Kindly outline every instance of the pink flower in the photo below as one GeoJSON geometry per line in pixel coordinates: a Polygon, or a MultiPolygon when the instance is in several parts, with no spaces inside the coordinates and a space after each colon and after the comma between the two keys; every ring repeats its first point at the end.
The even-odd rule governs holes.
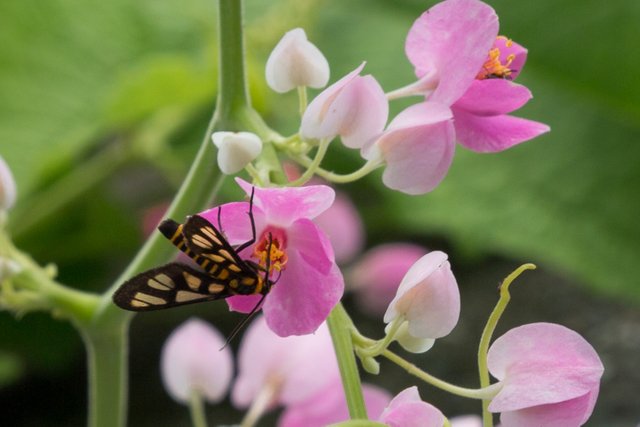
{"type": "Polygon", "coordinates": [[[507,115],[524,105],[532,96],[527,88],[510,82],[520,73],[526,59],[526,50],[504,37],[498,37],[498,17],[490,6],[478,0],[447,0],[432,7],[417,19],[408,33],[405,47],[406,53],[420,81],[410,89],[426,93],[429,101],[441,103],[451,107],[454,117],[456,136],[459,142],[471,150],[482,152],[498,152],[549,131],[549,127],[544,124],[507,115]]]}
{"type": "Polygon", "coordinates": [[[247,330],[241,343],[238,356],[238,376],[232,390],[232,403],[239,408],[248,407],[255,398],[266,389],[272,392],[271,404],[291,405],[301,403],[317,393],[339,377],[339,373],[330,335],[325,324],[321,325],[314,334],[281,338],[268,328],[262,315],[252,323],[247,330]]]}
{"type": "Polygon", "coordinates": [[[191,319],[184,323],[169,336],[162,350],[161,361],[162,380],[167,391],[177,402],[188,403],[192,392],[197,391],[209,402],[213,403],[221,401],[227,393],[233,373],[233,361],[231,353],[228,347],[224,347],[225,339],[219,332],[206,322],[196,319],[191,319]]]}
{"type": "MultiPolygon", "coordinates": [[[[295,405],[288,406],[281,416],[278,422],[278,427],[323,427],[349,419],[349,414],[341,381],[337,379],[335,381],[305,401],[295,405]]],[[[363,384],[363,393],[368,419],[378,419],[391,400],[391,395],[385,390],[372,385],[363,384]]]]}
{"type": "Polygon", "coordinates": [[[353,266],[350,271],[348,283],[357,295],[357,301],[362,308],[373,315],[382,315],[394,297],[402,279],[412,265],[427,253],[426,249],[417,245],[406,243],[385,244],[374,247],[365,253],[353,266]]]}
{"type": "Polygon", "coordinates": [[[390,188],[414,195],[430,192],[440,183],[445,176],[452,162],[455,148],[455,136],[452,111],[442,103],[428,102],[414,105],[406,109],[396,116],[382,136],[376,140],[374,144],[365,146],[363,150],[363,156],[368,159],[378,157],[382,159],[386,165],[382,178],[385,185],[390,188]]]}
{"type": "Polygon", "coordinates": [[[433,251],[419,259],[408,271],[400,284],[395,297],[391,302],[384,316],[384,322],[389,324],[387,330],[394,324],[401,324],[397,337],[398,342],[408,351],[417,352],[423,352],[431,348],[436,338],[442,337],[450,333],[457,323],[460,312],[460,296],[456,280],[451,270],[447,255],[440,251],[433,251]]]}
{"type": "Polygon", "coordinates": [[[503,427],[570,427],[583,425],[592,413],[599,391],[599,384],[604,368],[595,350],[577,333],[563,326],[549,323],[534,323],[512,329],[495,341],[488,352],[488,366],[490,371],[502,384],[502,388],[489,405],[490,412],[500,412],[503,427]]]}
{"type": "Polygon", "coordinates": [[[445,417],[437,408],[421,400],[416,385],[402,391],[394,398],[383,412],[379,421],[391,427],[441,427],[444,425],[445,417]]]}
{"type": "MultiPolygon", "coordinates": [[[[253,212],[256,229],[256,243],[242,251],[240,256],[265,266],[266,262],[269,235],[272,239],[270,280],[278,280],[264,300],[263,309],[267,324],[277,334],[281,336],[309,334],[316,330],[342,296],[344,288],[342,275],[335,262],[333,251],[327,237],[311,220],[331,206],[334,198],[334,191],[326,186],[319,185],[294,188],[255,188],[253,212]]],[[[248,217],[248,204],[244,202],[226,204],[199,214],[213,224],[218,224],[218,209],[222,210],[220,220],[221,229],[233,246],[250,240],[252,232],[248,217]]],[[[247,313],[259,302],[261,295],[235,296],[227,299],[230,309],[247,313]]],[[[235,180],[249,195],[253,187],[242,179],[235,180]]]]}
{"type": "Polygon", "coordinates": [[[339,135],[344,145],[351,148],[362,148],[366,143],[382,133],[388,117],[388,102],[384,93],[378,82],[371,76],[358,76],[365,64],[362,64],[352,72],[323,91],[310,103],[303,116],[300,131],[304,139],[332,139],[339,135]]]}

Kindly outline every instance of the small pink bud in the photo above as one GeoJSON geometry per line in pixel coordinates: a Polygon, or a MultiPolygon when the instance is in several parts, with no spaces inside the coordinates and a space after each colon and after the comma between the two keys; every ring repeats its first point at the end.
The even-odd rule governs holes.
{"type": "Polygon", "coordinates": [[[489,406],[490,412],[500,412],[502,427],[577,427],[583,425],[591,415],[598,395],[600,382],[604,367],[593,347],[577,333],[563,326],[549,323],[535,323],[514,328],[495,340],[488,352],[488,366],[491,373],[503,385],[499,393],[494,397],[489,406]]]}
{"type": "Polygon", "coordinates": [[[0,155],[0,211],[7,211],[14,205],[16,198],[16,187],[14,179],[10,169],[2,157],[0,155]]]}
{"type": "Polygon", "coordinates": [[[219,332],[206,322],[198,319],[190,319],[171,333],[162,350],[161,363],[161,370],[162,378],[165,388],[174,400],[187,404],[193,391],[200,393],[206,401],[214,403],[223,399],[228,390],[233,372],[233,362],[231,352],[228,347],[224,347],[225,339],[219,332]]]}
{"type": "Polygon", "coordinates": [[[417,387],[413,386],[406,389],[398,394],[385,409],[379,419],[379,421],[391,427],[443,427],[445,418],[441,411],[432,405],[421,400],[417,387]]]}
{"type": "Polygon", "coordinates": [[[259,155],[262,149],[262,141],[257,135],[247,132],[215,132],[212,136],[213,143],[218,149],[218,153],[217,158],[220,169],[224,174],[231,175],[239,172],[259,155]]]}
{"type": "Polygon", "coordinates": [[[404,276],[412,265],[428,252],[424,247],[407,243],[393,243],[380,245],[372,248],[359,258],[350,270],[348,283],[352,284],[351,288],[357,295],[357,301],[363,310],[375,316],[383,315],[389,304],[393,299],[404,276]]]}
{"type": "Polygon", "coordinates": [[[451,270],[446,254],[440,251],[433,251],[419,259],[408,271],[401,282],[395,297],[389,305],[384,317],[384,322],[389,323],[393,321],[407,321],[406,329],[401,328],[400,345],[403,341],[410,343],[404,348],[412,352],[419,348],[423,351],[430,348],[429,341],[449,334],[458,322],[460,311],[460,295],[456,280],[451,270]]]}
{"type": "Polygon", "coordinates": [[[300,131],[303,137],[309,139],[332,139],[337,136],[341,137],[343,144],[350,148],[362,148],[371,140],[381,134],[388,117],[388,102],[384,93],[378,82],[371,76],[358,76],[364,65],[364,63],[346,76],[323,91],[310,103],[303,116],[300,131]]]}
{"type": "Polygon", "coordinates": [[[322,88],[328,83],[330,71],[328,62],[322,53],[315,45],[308,41],[304,30],[299,27],[286,33],[271,53],[266,64],[266,79],[269,86],[275,91],[281,93],[287,92],[297,87],[307,86],[315,88],[322,88]]]}

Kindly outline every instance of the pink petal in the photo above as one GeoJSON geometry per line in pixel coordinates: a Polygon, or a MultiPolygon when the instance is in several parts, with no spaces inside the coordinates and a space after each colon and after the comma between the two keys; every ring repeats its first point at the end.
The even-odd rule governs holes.
{"type": "Polygon", "coordinates": [[[526,104],[532,97],[531,93],[526,87],[504,79],[484,79],[482,80],[475,80],[462,97],[454,104],[453,108],[461,110],[465,110],[476,115],[483,116],[492,116],[506,114],[516,110],[526,104]]]}
{"type": "Polygon", "coordinates": [[[527,49],[503,36],[498,36],[493,46],[500,49],[500,63],[505,64],[509,55],[513,54],[515,56],[509,67],[511,70],[511,78],[514,79],[519,75],[523,68],[527,58],[527,49]]]}
{"type": "Polygon", "coordinates": [[[559,403],[536,406],[515,411],[503,412],[500,417],[502,427],[536,427],[540,426],[551,427],[578,427],[582,425],[587,421],[591,414],[595,405],[598,396],[597,390],[593,393],[589,393],[580,397],[559,403]]]}
{"type": "Polygon", "coordinates": [[[498,17],[490,6],[478,0],[447,0],[432,7],[415,21],[408,34],[405,46],[406,53],[410,61],[415,66],[416,75],[420,77],[435,69],[439,78],[439,84],[429,100],[451,105],[463,95],[481,68],[498,34],[498,17]]]}
{"type": "Polygon", "coordinates": [[[331,383],[339,374],[331,339],[326,325],[322,325],[313,335],[283,338],[276,335],[266,324],[263,317],[259,317],[248,328],[242,339],[238,356],[238,377],[232,390],[232,401],[235,406],[241,408],[248,407],[264,387],[274,386],[279,387],[279,393],[275,398],[275,402],[289,405],[305,401],[331,383]]]}
{"type": "Polygon", "coordinates": [[[364,65],[364,63],[355,70],[325,90],[310,103],[303,116],[300,131],[303,138],[326,138],[330,139],[340,135],[344,144],[351,148],[359,148],[383,131],[388,115],[388,104],[384,92],[377,81],[371,76],[358,76],[364,65]]]}
{"type": "Polygon", "coordinates": [[[413,336],[419,338],[439,338],[450,333],[457,323],[460,311],[460,298],[458,286],[445,253],[438,251],[434,251],[424,256],[411,267],[403,279],[393,300],[390,304],[384,317],[384,322],[388,323],[399,315],[403,315],[409,322],[409,333],[413,336]]]}
{"type": "Polygon", "coordinates": [[[444,415],[436,408],[428,403],[422,401],[417,391],[417,387],[413,386],[403,391],[396,396],[382,414],[379,421],[393,427],[442,427],[444,423],[445,419],[444,415]]]}
{"type": "Polygon", "coordinates": [[[546,124],[507,115],[491,116],[478,116],[461,109],[453,107],[457,141],[468,148],[477,152],[499,152],[548,132],[550,128],[546,124]]]}
{"type": "Polygon", "coordinates": [[[354,204],[346,194],[340,192],[336,192],[336,198],[332,206],[314,219],[315,224],[322,229],[329,239],[335,253],[335,258],[338,263],[345,263],[349,261],[362,250],[364,244],[365,234],[364,227],[362,220],[354,204]]]}
{"type": "Polygon", "coordinates": [[[333,249],[327,236],[312,221],[305,219],[300,219],[291,225],[287,232],[289,238],[287,252],[298,251],[302,258],[310,267],[315,269],[322,274],[328,274],[335,264],[333,249]]]}
{"type": "MultiPolygon", "coordinates": [[[[342,384],[339,380],[334,382],[306,401],[286,408],[278,421],[278,427],[324,427],[334,423],[349,420],[349,414],[342,384]]],[[[368,419],[377,419],[391,400],[391,395],[385,390],[373,385],[364,384],[362,385],[368,419]]]]}
{"type": "Polygon", "coordinates": [[[289,257],[286,272],[272,289],[269,296],[265,301],[263,309],[268,325],[276,334],[283,336],[308,334],[314,332],[327,317],[331,310],[335,306],[342,296],[344,291],[344,281],[341,273],[335,263],[327,274],[323,274],[306,262],[300,252],[288,252],[289,257]]]}
{"type": "Polygon", "coordinates": [[[233,361],[231,352],[228,347],[223,348],[225,343],[225,338],[214,328],[206,322],[196,319],[190,319],[175,330],[171,334],[163,346],[161,358],[161,370],[163,383],[170,395],[177,401],[188,404],[192,391],[197,390],[208,402],[215,403],[223,399],[229,387],[233,373],[233,361]]]}
{"type": "Polygon", "coordinates": [[[286,228],[299,218],[305,218],[312,219],[330,207],[335,197],[335,191],[326,185],[318,185],[299,187],[267,188],[256,187],[237,177],[236,181],[249,196],[253,188],[255,188],[254,199],[254,206],[260,208],[264,213],[265,217],[264,222],[275,226],[286,228]]]}
{"type": "Polygon", "coordinates": [[[432,117],[445,117],[446,107],[440,104],[428,103],[422,103],[410,107],[398,115],[390,125],[388,131],[375,143],[386,163],[386,167],[383,176],[383,181],[386,186],[409,194],[422,194],[432,191],[443,179],[452,163],[455,146],[454,126],[449,118],[435,123],[432,122],[431,111],[436,112],[432,117]],[[423,125],[413,122],[421,111],[426,119],[423,125]]]}
{"type": "Polygon", "coordinates": [[[417,245],[406,243],[395,243],[391,244],[380,245],[369,250],[356,262],[350,270],[348,282],[357,295],[357,302],[362,306],[364,310],[375,316],[382,315],[394,297],[402,279],[412,265],[427,253],[426,249],[417,245]]]}
{"type": "MultiPolygon", "coordinates": [[[[224,234],[228,242],[233,246],[241,244],[250,240],[252,236],[252,230],[249,215],[249,202],[233,202],[198,213],[198,215],[206,219],[215,227],[224,234]],[[220,224],[218,224],[218,210],[221,210],[220,217],[220,224]]],[[[254,204],[253,210],[254,220],[256,224],[256,230],[262,230],[265,228],[263,211],[254,204]]]]}
{"type": "Polygon", "coordinates": [[[591,345],[575,332],[563,326],[549,323],[535,323],[515,328],[509,331],[494,342],[488,352],[488,366],[491,374],[505,384],[488,408],[493,412],[511,411],[544,404],[563,402],[596,391],[604,369],[597,354],[591,345]]]}

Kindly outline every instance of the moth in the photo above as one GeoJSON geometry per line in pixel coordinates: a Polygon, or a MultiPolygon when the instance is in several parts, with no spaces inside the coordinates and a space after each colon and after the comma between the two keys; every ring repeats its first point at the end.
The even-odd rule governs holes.
{"type": "MultiPolygon", "coordinates": [[[[269,279],[270,260],[268,256],[264,267],[252,261],[242,259],[238,253],[254,244],[256,240],[256,229],[252,210],[253,206],[253,190],[248,211],[252,230],[252,239],[235,247],[230,245],[223,233],[218,210],[218,228],[199,215],[189,216],[183,225],[171,219],[164,220],[157,228],[174,245],[200,266],[200,270],[180,262],[173,262],[141,273],[123,283],[113,295],[113,300],[116,305],[126,310],[135,311],[147,311],[165,309],[195,303],[222,299],[236,295],[262,295],[261,299],[247,317],[245,321],[255,313],[275,282],[269,279]]],[[[269,234],[267,254],[271,252],[272,239],[269,234]]]]}

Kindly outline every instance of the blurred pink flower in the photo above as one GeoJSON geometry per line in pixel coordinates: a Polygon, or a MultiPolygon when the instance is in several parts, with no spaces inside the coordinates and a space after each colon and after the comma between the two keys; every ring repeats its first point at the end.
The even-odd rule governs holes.
{"type": "MultiPolygon", "coordinates": [[[[322,427],[349,419],[349,414],[341,381],[338,379],[305,401],[295,405],[288,405],[278,421],[278,427],[322,427]]],[[[391,400],[391,395],[385,390],[374,385],[362,384],[363,392],[368,419],[378,419],[391,400]]]]}
{"type": "Polygon", "coordinates": [[[549,127],[544,124],[507,115],[525,104],[531,97],[529,90],[510,81],[520,73],[526,59],[526,50],[504,37],[498,37],[498,17],[490,6],[478,0],[447,0],[433,6],[416,20],[408,34],[405,47],[407,56],[414,67],[419,81],[408,87],[409,91],[426,93],[428,101],[450,106],[453,112],[456,136],[459,142],[470,149],[479,152],[498,152],[549,131],[549,127]]]}
{"type": "Polygon", "coordinates": [[[388,102],[384,93],[378,82],[371,75],[363,76],[358,75],[365,65],[363,64],[323,91],[310,103],[303,116],[300,131],[303,137],[309,139],[332,139],[339,135],[344,145],[350,148],[362,148],[367,142],[381,134],[388,117],[388,102]]]}
{"type": "Polygon", "coordinates": [[[291,405],[303,402],[316,394],[340,376],[329,331],[325,324],[321,325],[314,334],[282,338],[268,328],[263,315],[252,322],[243,337],[238,354],[238,376],[233,387],[232,402],[238,408],[247,408],[258,395],[266,389],[272,389],[271,405],[291,405]]]}
{"type": "Polygon", "coordinates": [[[604,368],[597,354],[591,345],[575,332],[563,326],[549,323],[535,323],[514,328],[494,341],[488,353],[488,366],[491,374],[503,384],[500,392],[495,396],[489,406],[490,412],[500,412],[502,427],[575,427],[583,425],[591,415],[598,395],[600,382],[604,368]]]}
{"type": "MultiPolygon", "coordinates": [[[[309,334],[316,330],[343,295],[344,285],[342,275],[335,262],[332,248],[326,234],[311,220],[331,206],[334,199],[334,191],[329,187],[321,185],[291,188],[255,188],[253,212],[255,220],[257,240],[255,244],[245,249],[239,256],[250,259],[265,267],[269,233],[272,237],[271,260],[271,279],[279,278],[266,297],[262,306],[267,323],[274,332],[281,336],[309,334]]],[[[245,202],[226,204],[198,214],[214,224],[218,224],[218,210],[221,209],[220,221],[223,231],[231,244],[236,245],[250,240],[252,232],[247,215],[249,205],[245,202]]],[[[227,297],[227,301],[232,311],[249,312],[260,301],[261,295],[227,297]]],[[[253,187],[237,177],[236,182],[250,195],[253,187]]]]}
{"type": "Polygon", "coordinates": [[[421,400],[417,387],[413,386],[406,389],[398,394],[385,409],[379,419],[379,421],[391,427],[441,427],[444,425],[445,417],[437,408],[421,400]]]}
{"type": "Polygon", "coordinates": [[[165,388],[174,400],[185,404],[189,402],[191,393],[195,391],[201,394],[206,401],[213,403],[221,401],[227,393],[233,374],[233,360],[231,352],[228,347],[224,347],[225,339],[217,330],[207,323],[198,319],[190,319],[172,332],[163,347],[161,358],[161,375],[165,388]]]}
{"type": "Polygon", "coordinates": [[[326,210],[315,218],[314,221],[318,227],[324,231],[328,237],[334,250],[336,262],[342,264],[346,263],[353,259],[362,249],[364,245],[365,236],[364,226],[356,207],[346,193],[336,191],[336,197],[334,203],[326,210]]]}
{"type": "Polygon", "coordinates": [[[350,269],[347,281],[350,285],[352,290],[357,294],[357,302],[363,310],[375,316],[383,315],[389,304],[393,299],[404,276],[412,265],[427,253],[426,249],[420,246],[408,243],[393,243],[376,246],[370,249],[358,259],[350,269]]]}
{"type": "Polygon", "coordinates": [[[393,322],[402,322],[403,326],[398,333],[397,340],[406,350],[414,352],[423,352],[431,348],[435,339],[448,335],[458,322],[460,311],[460,295],[456,280],[451,270],[447,254],[440,251],[433,251],[419,259],[407,272],[399,286],[396,295],[389,305],[384,316],[384,322],[388,324],[387,331],[393,322]]]}
{"type": "Polygon", "coordinates": [[[16,190],[16,185],[11,171],[9,167],[2,157],[0,155],[0,211],[8,211],[15,203],[17,191],[16,190]]]}
{"type": "Polygon", "coordinates": [[[385,132],[371,145],[366,145],[363,150],[363,156],[370,160],[379,158],[385,162],[385,168],[382,179],[384,184],[388,187],[412,195],[422,194],[432,191],[440,183],[447,173],[452,162],[455,149],[455,136],[452,111],[445,105],[433,102],[424,102],[412,106],[399,113],[389,125],[385,132]]]}

